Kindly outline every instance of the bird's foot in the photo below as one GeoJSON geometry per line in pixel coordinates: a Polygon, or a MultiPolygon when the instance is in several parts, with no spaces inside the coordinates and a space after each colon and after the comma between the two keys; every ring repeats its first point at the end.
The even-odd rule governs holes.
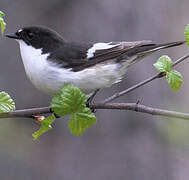
{"type": "Polygon", "coordinates": [[[88,99],[86,105],[89,109],[90,107],[91,112],[96,113],[97,110],[95,108],[91,107],[91,103],[88,102],[88,99]]]}
{"type": "Polygon", "coordinates": [[[55,118],[60,118],[60,116],[58,116],[50,107],[50,113],[54,114],[55,118]]]}
{"type": "Polygon", "coordinates": [[[94,114],[96,111],[98,111],[90,106],[92,103],[92,101],[99,90],[98,88],[96,91],[95,89],[95,91],[87,100],[86,106],[91,109],[91,110],[94,114]]]}

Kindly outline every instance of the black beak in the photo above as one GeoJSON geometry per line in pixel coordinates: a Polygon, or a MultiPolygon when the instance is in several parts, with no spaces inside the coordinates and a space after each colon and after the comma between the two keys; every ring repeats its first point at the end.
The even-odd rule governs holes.
{"type": "Polygon", "coordinates": [[[5,36],[9,38],[15,39],[19,39],[21,38],[14,33],[10,33],[12,34],[6,34],[5,36]]]}

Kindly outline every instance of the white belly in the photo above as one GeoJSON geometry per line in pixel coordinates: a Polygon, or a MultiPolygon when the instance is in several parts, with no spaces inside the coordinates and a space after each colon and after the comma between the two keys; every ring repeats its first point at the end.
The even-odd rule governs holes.
{"type": "Polygon", "coordinates": [[[52,94],[56,93],[60,91],[64,84],[73,84],[80,88],[84,93],[88,94],[94,91],[94,90],[110,86],[115,83],[121,80],[122,76],[126,72],[126,68],[122,69],[120,64],[111,64],[97,65],[83,70],[78,72],[74,72],[70,69],[65,69],[60,67],[56,64],[50,62],[45,59],[50,55],[48,54],[41,54],[41,49],[36,49],[31,46],[26,45],[22,40],[20,42],[19,40],[21,54],[26,73],[29,78],[36,88],[45,92],[45,93],[52,94]]]}

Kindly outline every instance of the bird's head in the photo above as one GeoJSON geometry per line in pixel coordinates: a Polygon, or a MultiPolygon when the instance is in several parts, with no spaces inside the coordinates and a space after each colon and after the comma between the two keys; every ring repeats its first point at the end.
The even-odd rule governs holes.
{"type": "Polygon", "coordinates": [[[48,28],[39,26],[31,26],[29,27],[25,27],[20,29],[14,33],[8,34],[7,33],[6,37],[14,39],[20,42],[22,41],[29,46],[31,46],[37,49],[42,49],[44,53],[48,52],[49,51],[54,51],[52,50],[60,46],[64,41],[60,35],[56,32],[48,28]]]}

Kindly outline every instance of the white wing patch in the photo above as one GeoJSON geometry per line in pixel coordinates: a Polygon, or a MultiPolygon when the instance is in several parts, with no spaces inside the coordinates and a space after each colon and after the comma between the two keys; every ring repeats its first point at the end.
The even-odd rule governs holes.
{"type": "Polygon", "coordinates": [[[112,48],[116,46],[118,46],[118,44],[111,45],[112,42],[108,43],[96,43],[89,49],[88,49],[87,53],[87,57],[88,59],[94,57],[94,52],[95,54],[96,50],[108,49],[112,48]]]}

